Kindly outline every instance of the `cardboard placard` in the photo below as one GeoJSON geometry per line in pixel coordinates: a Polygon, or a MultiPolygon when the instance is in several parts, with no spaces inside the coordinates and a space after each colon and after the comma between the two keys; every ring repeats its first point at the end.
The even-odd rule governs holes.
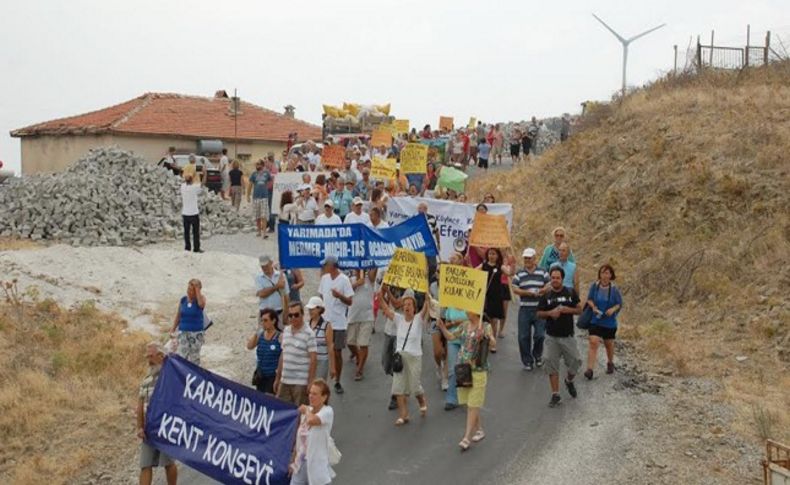
{"type": "Polygon", "coordinates": [[[388,148],[392,146],[392,130],[387,127],[383,125],[374,130],[371,137],[371,147],[379,147],[383,145],[388,148]]]}
{"type": "Polygon", "coordinates": [[[404,134],[408,133],[410,128],[410,124],[409,120],[395,120],[393,123],[393,134],[397,135],[404,134]]]}
{"type": "Polygon", "coordinates": [[[470,117],[469,122],[467,127],[470,129],[474,129],[476,127],[477,121],[476,117],[470,117]]]}
{"type": "Polygon", "coordinates": [[[451,307],[482,315],[485,301],[488,272],[468,267],[448,264],[442,264],[439,269],[439,303],[441,307],[451,307]]]}
{"type": "Polygon", "coordinates": [[[400,153],[401,173],[406,174],[412,173],[421,174],[425,174],[428,157],[428,146],[418,143],[408,143],[400,153]]]}
{"type": "Polygon", "coordinates": [[[397,159],[391,158],[384,159],[382,158],[374,157],[372,161],[371,172],[371,177],[378,180],[388,180],[394,178],[396,175],[396,171],[397,159]]]}
{"type": "Polygon", "coordinates": [[[322,166],[326,168],[336,168],[340,169],[345,168],[346,158],[346,148],[340,145],[328,145],[323,148],[321,158],[322,166]]]}
{"type": "Polygon", "coordinates": [[[416,292],[422,292],[424,293],[428,291],[428,279],[427,260],[423,253],[401,248],[396,248],[389,266],[383,278],[383,283],[399,288],[407,289],[411,289],[416,292]]]}
{"type": "Polygon", "coordinates": [[[439,123],[439,129],[445,131],[449,132],[453,130],[454,121],[454,117],[440,116],[439,123]]]}
{"type": "Polygon", "coordinates": [[[504,215],[499,215],[476,212],[469,238],[469,246],[496,248],[506,248],[511,246],[510,237],[506,219],[504,215]]]}

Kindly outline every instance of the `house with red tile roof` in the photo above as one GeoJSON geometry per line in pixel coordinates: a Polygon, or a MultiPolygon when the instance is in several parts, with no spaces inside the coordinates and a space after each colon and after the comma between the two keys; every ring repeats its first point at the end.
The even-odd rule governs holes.
{"type": "Polygon", "coordinates": [[[131,151],[153,163],[158,162],[173,146],[180,153],[198,153],[199,141],[220,140],[230,156],[243,162],[258,160],[273,152],[279,157],[287,145],[289,135],[295,133],[298,141],[321,139],[321,127],[295,118],[292,106],[287,106],[283,114],[240,100],[235,100],[223,91],[218,91],[212,98],[166,93],[147,93],[134,99],[89,113],[43,122],[12,131],[11,136],[21,138],[22,174],[62,171],[94,147],[116,145],[131,151]]]}

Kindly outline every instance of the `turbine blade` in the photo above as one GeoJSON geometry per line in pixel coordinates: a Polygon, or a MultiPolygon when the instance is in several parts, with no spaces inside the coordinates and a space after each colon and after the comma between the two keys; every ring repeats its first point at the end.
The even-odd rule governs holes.
{"type": "Polygon", "coordinates": [[[665,26],[667,24],[662,24],[660,25],[655,27],[639,34],[628,39],[627,42],[629,43],[652,32],[661,28],[665,26]]]}
{"type": "Polygon", "coordinates": [[[621,36],[610,27],[602,20],[597,16],[594,14],[592,14],[595,19],[599,21],[602,25],[614,35],[621,43],[626,44],[628,41],[621,36]]]}

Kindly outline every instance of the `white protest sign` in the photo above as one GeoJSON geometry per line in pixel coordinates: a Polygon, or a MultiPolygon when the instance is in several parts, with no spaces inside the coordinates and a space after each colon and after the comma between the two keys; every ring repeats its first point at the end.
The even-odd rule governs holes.
{"type": "Polygon", "coordinates": [[[310,176],[310,185],[314,186],[317,176],[323,174],[328,179],[330,174],[327,172],[279,172],[274,177],[271,213],[279,215],[282,193],[289,190],[293,192],[294,200],[299,195],[295,192],[298,186],[304,183],[302,176],[306,174],[310,176]]]}
{"type": "MultiPolygon", "coordinates": [[[[392,225],[397,224],[416,214],[418,203],[425,202],[428,206],[429,223],[435,224],[438,239],[441,261],[448,261],[453,251],[464,252],[467,248],[469,227],[474,219],[476,204],[469,204],[429,198],[391,197],[387,204],[387,222],[392,225]]],[[[512,221],[513,213],[512,204],[506,203],[486,204],[489,214],[504,214],[507,220],[508,230],[512,229],[512,221]]]]}

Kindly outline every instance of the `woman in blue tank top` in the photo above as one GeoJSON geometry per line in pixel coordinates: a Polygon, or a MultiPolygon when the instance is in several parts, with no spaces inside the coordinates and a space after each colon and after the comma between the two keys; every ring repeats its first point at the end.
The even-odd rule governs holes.
{"type": "Polygon", "coordinates": [[[282,351],[280,339],[280,334],[276,329],[278,317],[276,311],[266,307],[262,312],[260,318],[260,329],[247,340],[247,350],[256,349],[257,363],[256,369],[253,375],[252,383],[258,391],[274,395],[274,384],[280,357],[282,351]]]}
{"type": "Polygon", "coordinates": [[[177,354],[194,363],[200,366],[200,353],[204,340],[204,312],[206,300],[202,293],[202,282],[197,279],[191,279],[188,284],[187,295],[181,298],[170,334],[174,337],[178,329],[178,345],[177,354]]]}

